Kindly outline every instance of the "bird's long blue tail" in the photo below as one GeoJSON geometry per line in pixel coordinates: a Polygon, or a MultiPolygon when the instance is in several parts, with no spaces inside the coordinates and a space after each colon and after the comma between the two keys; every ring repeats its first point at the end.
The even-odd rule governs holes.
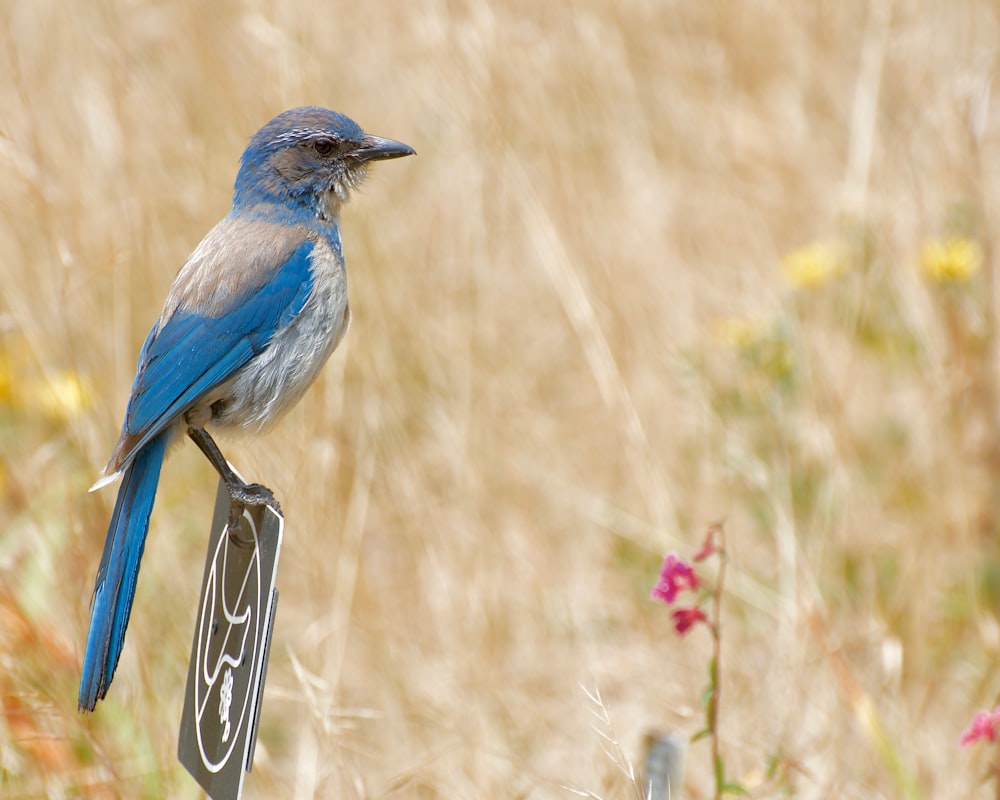
{"type": "Polygon", "coordinates": [[[132,606],[139,569],[162,464],[166,450],[169,433],[164,432],[150,441],[142,448],[124,474],[108,531],[103,554],[97,576],[92,606],[90,627],[86,644],[78,703],[80,710],[92,711],[99,700],[104,698],[110,685],[120,656],[132,606]]]}

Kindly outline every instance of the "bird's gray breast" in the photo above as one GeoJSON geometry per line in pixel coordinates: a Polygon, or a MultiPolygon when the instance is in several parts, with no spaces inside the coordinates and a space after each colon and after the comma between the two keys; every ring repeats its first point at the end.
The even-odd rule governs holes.
{"type": "Polygon", "coordinates": [[[315,242],[310,264],[313,286],[311,293],[301,310],[288,325],[275,333],[267,347],[237,373],[227,389],[225,398],[214,406],[216,424],[238,426],[249,429],[261,429],[273,422],[298,401],[317,376],[348,328],[350,319],[344,261],[338,240],[332,243],[321,237],[315,242]]]}

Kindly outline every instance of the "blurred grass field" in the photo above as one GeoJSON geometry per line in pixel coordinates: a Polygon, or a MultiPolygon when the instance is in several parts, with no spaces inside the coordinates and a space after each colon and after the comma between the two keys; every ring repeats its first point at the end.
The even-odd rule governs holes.
{"type": "MultiPolygon", "coordinates": [[[[76,691],[90,596],[115,490],[87,494],[116,439],[139,348],[183,259],[228,208],[239,155],[256,128],[287,107],[317,103],[348,114],[371,132],[409,142],[420,156],[376,169],[344,215],[353,320],[351,332],[301,406],[260,442],[229,442],[225,452],[243,473],[274,488],[287,514],[278,614],[255,764],[246,797],[459,798],[636,797],[617,760],[641,765],[643,736],[651,730],[697,731],[710,642],[697,630],[682,641],[649,593],[665,550],[693,553],[707,525],[724,519],[733,563],[725,609],[723,740],[729,773],[761,797],[860,798],[992,796],[988,748],[957,749],[962,729],[1000,694],[1000,424],[995,233],[1000,223],[1000,9],[993,0],[837,2],[507,2],[420,0],[404,4],[6,0],[0,4],[0,546],[0,794],[6,797],[199,797],[174,751],[216,479],[195,447],[178,448],[165,466],[125,652],[108,700],[90,717],[76,714],[76,691]],[[607,726],[582,688],[601,694],[607,726]],[[602,733],[621,745],[612,759],[602,733]]],[[[686,798],[709,797],[712,777],[705,741],[689,746],[686,798]]]]}

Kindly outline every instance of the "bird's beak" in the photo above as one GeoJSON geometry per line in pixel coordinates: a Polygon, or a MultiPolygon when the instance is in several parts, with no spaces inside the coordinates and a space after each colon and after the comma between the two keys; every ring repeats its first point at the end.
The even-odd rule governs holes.
{"type": "Polygon", "coordinates": [[[359,147],[351,151],[348,156],[360,162],[394,159],[415,154],[415,149],[399,141],[371,135],[366,135],[359,143],[359,147]]]}

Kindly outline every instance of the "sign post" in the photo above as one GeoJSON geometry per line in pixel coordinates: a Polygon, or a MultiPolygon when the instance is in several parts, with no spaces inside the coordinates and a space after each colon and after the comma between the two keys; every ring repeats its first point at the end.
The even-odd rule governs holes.
{"type": "Polygon", "coordinates": [[[230,497],[222,481],[218,491],[193,641],[178,746],[178,759],[213,800],[237,800],[241,795],[245,774],[251,771],[278,592],[275,583],[283,531],[283,517],[269,506],[245,507],[238,529],[229,530],[230,497]]]}

